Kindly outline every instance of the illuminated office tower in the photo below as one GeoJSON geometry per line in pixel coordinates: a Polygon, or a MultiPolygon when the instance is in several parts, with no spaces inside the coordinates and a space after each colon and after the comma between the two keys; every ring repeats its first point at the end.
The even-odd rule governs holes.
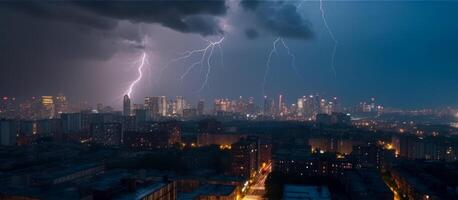
{"type": "Polygon", "coordinates": [[[319,109],[320,107],[319,111],[320,109],[320,113],[331,114],[329,111],[329,104],[326,100],[326,98],[325,100],[324,98],[320,100],[319,109]]]}
{"type": "Polygon", "coordinates": [[[304,97],[298,98],[297,103],[297,116],[300,117],[304,116],[304,105],[305,95],[304,97]]]}
{"type": "Polygon", "coordinates": [[[126,116],[130,116],[131,114],[131,101],[128,95],[127,94],[124,96],[123,103],[123,115],[126,116]]]}
{"type": "Polygon", "coordinates": [[[41,105],[40,114],[40,118],[47,119],[55,118],[54,117],[54,109],[55,109],[54,105],[53,96],[42,96],[40,99],[40,107],[41,105]]]}
{"type": "Polygon", "coordinates": [[[231,103],[230,102],[229,100],[225,99],[215,99],[214,102],[214,109],[215,113],[220,112],[226,112],[230,111],[227,109],[229,108],[231,103]]]}
{"type": "Polygon", "coordinates": [[[278,115],[283,116],[284,114],[284,98],[282,94],[279,95],[279,96],[277,108],[278,108],[278,115]]]}
{"type": "Polygon", "coordinates": [[[318,95],[308,95],[304,101],[304,111],[305,117],[309,119],[310,120],[315,118],[316,114],[320,113],[319,112],[319,106],[320,102],[319,97],[318,95]]]}

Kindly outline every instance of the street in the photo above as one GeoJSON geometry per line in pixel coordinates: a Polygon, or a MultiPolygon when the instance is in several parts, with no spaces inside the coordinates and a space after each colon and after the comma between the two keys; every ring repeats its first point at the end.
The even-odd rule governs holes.
{"type": "Polygon", "coordinates": [[[264,199],[263,196],[265,193],[265,182],[268,176],[272,169],[272,167],[271,163],[269,163],[262,168],[261,168],[257,174],[254,178],[249,181],[251,182],[249,185],[246,193],[244,197],[243,196],[243,200],[259,200],[264,199]]]}

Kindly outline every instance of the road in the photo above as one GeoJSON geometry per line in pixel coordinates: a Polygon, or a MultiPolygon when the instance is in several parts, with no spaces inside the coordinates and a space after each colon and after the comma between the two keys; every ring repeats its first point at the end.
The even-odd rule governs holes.
{"type": "Polygon", "coordinates": [[[265,182],[269,173],[271,172],[272,168],[272,167],[271,163],[269,163],[260,170],[259,171],[255,177],[250,180],[251,183],[249,185],[246,193],[244,197],[243,196],[243,200],[260,200],[264,199],[263,196],[265,193],[265,182]]]}

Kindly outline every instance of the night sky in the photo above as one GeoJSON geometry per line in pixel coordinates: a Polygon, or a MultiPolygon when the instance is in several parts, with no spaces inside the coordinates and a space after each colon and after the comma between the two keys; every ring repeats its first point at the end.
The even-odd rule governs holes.
{"type": "Polygon", "coordinates": [[[345,104],[354,104],[374,96],[387,107],[412,108],[447,106],[458,106],[458,1],[324,1],[322,6],[329,27],[338,42],[335,57],[335,76],[332,67],[332,52],[335,44],[326,28],[321,14],[319,1],[306,1],[298,8],[299,2],[282,1],[215,0],[211,1],[171,1],[111,2],[107,1],[55,2],[29,1],[0,3],[0,95],[24,98],[35,95],[53,95],[62,92],[73,101],[87,100],[93,103],[101,102],[119,107],[122,97],[132,81],[138,77],[139,60],[144,51],[147,55],[147,62],[143,69],[143,78],[135,85],[132,96],[135,103],[141,103],[144,96],[183,96],[192,101],[222,97],[232,98],[253,96],[260,102],[263,95],[263,83],[268,55],[276,38],[281,37],[295,58],[296,71],[292,65],[291,57],[282,45],[277,45],[277,51],[272,56],[269,74],[266,78],[265,93],[270,96],[282,93],[290,103],[299,96],[317,92],[328,96],[339,96],[345,104]],[[174,58],[182,56],[186,51],[204,48],[209,44],[206,40],[217,41],[223,38],[221,49],[215,48],[209,62],[212,66],[207,85],[200,91],[208,69],[206,58],[203,67],[197,66],[180,82],[180,78],[190,65],[200,59],[198,55],[173,63],[161,73],[161,69],[174,58]]]}

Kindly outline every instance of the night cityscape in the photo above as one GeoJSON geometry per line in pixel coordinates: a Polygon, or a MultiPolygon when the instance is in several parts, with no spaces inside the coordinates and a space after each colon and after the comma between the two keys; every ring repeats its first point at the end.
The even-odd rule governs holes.
{"type": "Polygon", "coordinates": [[[458,1],[368,1],[220,0],[66,1],[32,1],[0,1],[0,200],[45,200],[49,199],[114,200],[128,199],[143,200],[438,200],[458,199],[458,38],[458,1]]]}

